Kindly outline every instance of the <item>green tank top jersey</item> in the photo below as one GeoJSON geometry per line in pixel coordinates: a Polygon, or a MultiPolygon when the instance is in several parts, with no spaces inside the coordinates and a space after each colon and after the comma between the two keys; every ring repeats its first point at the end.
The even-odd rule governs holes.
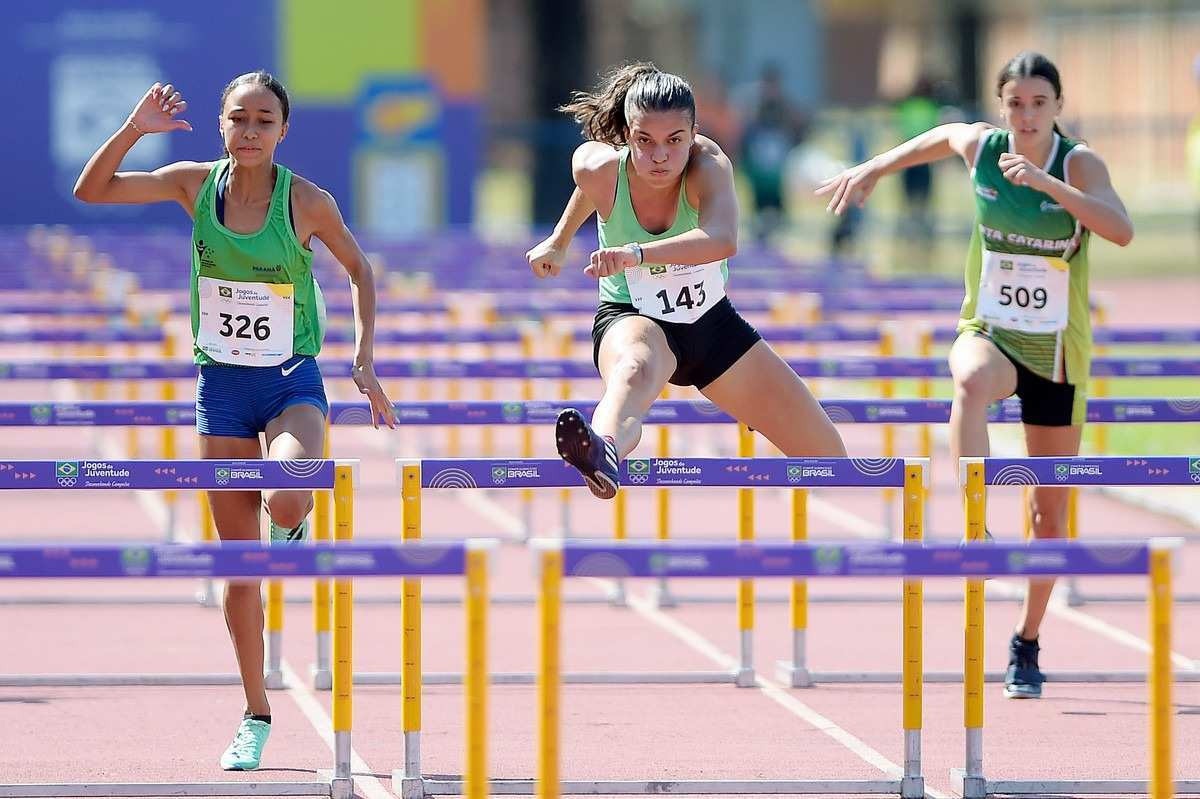
{"type": "MultiPolygon", "coordinates": [[[[294,354],[316,356],[319,352],[323,336],[318,289],[312,274],[312,252],[301,245],[293,229],[289,207],[292,172],[281,165],[276,165],[276,182],[263,226],[257,232],[246,234],[232,232],[218,221],[216,210],[216,188],[219,178],[229,167],[229,159],[216,162],[210,171],[197,197],[194,212],[190,284],[192,332],[194,341],[199,331],[198,281],[200,277],[242,282],[281,284],[291,283],[294,287],[294,311],[293,344],[294,354]]],[[[194,363],[201,365],[214,365],[216,361],[194,345],[194,363]]]]}
{"type": "MultiPolygon", "coordinates": [[[[671,227],[659,234],[652,234],[646,231],[637,220],[630,195],[627,171],[629,149],[621,148],[614,204],[608,219],[598,219],[598,240],[601,248],[616,247],[635,242],[640,244],[670,238],[698,228],[698,211],[689,204],[686,194],[686,170],[680,184],[676,216],[671,227]]],[[[600,301],[630,304],[631,299],[626,276],[622,273],[599,279],[600,301]]],[[[727,261],[722,261],[721,269],[726,285],[729,278],[727,261]]]]}
{"type": "MultiPolygon", "coordinates": [[[[982,136],[971,176],[975,196],[976,218],[966,264],[964,301],[958,330],[986,333],[1003,351],[1041,377],[1076,385],[1076,404],[1081,412],[1090,365],[1092,339],[1088,294],[1088,231],[1047,194],[1005,180],[997,162],[1001,154],[1010,151],[1010,133],[996,128],[982,136]],[[989,325],[976,317],[984,243],[989,251],[1062,258],[1069,263],[1067,327],[1057,333],[1026,333],[989,325]]],[[[1056,134],[1045,172],[1066,182],[1071,156],[1081,143],[1056,134]]]]}

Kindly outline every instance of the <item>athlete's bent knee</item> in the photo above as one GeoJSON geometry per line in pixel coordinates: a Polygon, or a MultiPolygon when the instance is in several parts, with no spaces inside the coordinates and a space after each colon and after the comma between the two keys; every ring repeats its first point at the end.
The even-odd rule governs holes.
{"type": "Polygon", "coordinates": [[[303,491],[279,491],[268,497],[266,504],[268,512],[271,518],[278,526],[288,529],[292,529],[301,523],[311,510],[313,502],[311,493],[303,491]]]}
{"type": "Polygon", "coordinates": [[[654,359],[637,355],[622,355],[617,359],[610,373],[609,382],[627,385],[632,390],[656,390],[660,387],[656,384],[662,380],[660,373],[661,369],[657,367],[654,359]]]}
{"type": "Polygon", "coordinates": [[[980,365],[954,374],[954,389],[956,397],[959,401],[968,404],[979,404],[986,405],[995,400],[998,392],[997,386],[998,380],[993,370],[984,365],[980,365]]]}

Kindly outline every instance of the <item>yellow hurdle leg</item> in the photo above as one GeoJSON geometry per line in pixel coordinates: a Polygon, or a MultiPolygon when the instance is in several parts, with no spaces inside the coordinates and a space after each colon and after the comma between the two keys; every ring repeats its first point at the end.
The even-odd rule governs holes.
{"type": "MultiPolygon", "coordinates": [[[[670,496],[669,489],[665,487],[655,489],[657,520],[657,540],[665,542],[670,539],[670,496]]],[[[676,603],[670,592],[667,577],[660,577],[657,582],[654,594],[656,605],[663,608],[674,607],[676,603]]],[[[669,458],[671,454],[671,439],[669,425],[660,424],[657,431],[657,453],[659,458],[669,458]]],[[[666,400],[669,396],[669,388],[664,388],[661,397],[666,400]]]]}
{"type": "MultiPolygon", "coordinates": [[[[218,539],[213,518],[209,496],[207,491],[197,491],[199,508],[201,541],[206,544],[216,543],[218,539]]],[[[197,600],[206,607],[216,607],[218,603],[217,593],[214,582],[211,578],[204,578],[197,600]]]]}
{"type": "MultiPolygon", "coordinates": [[[[924,424],[919,427],[919,453],[921,457],[932,458],[932,425],[924,424]]],[[[932,331],[927,328],[921,331],[918,349],[920,357],[931,358],[933,349],[933,338],[932,331]]],[[[932,397],[931,380],[927,379],[921,379],[918,386],[918,396],[923,399],[928,399],[932,397]]]]}
{"type": "MultiPolygon", "coordinates": [[[[422,716],[422,663],[421,659],[422,621],[422,591],[420,578],[403,578],[402,583],[401,616],[402,620],[402,724],[404,755],[404,768],[393,774],[393,784],[420,785],[422,780],[420,747],[422,716]]],[[[421,467],[418,461],[403,464],[401,477],[403,521],[402,541],[418,541],[422,536],[421,504],[421,467]]]]}
{"type": "MultiPolygon", "coordinates": [[[[169,543],[175,543],[177,539],[176,511],[177,507],[177,491],[165,490],[161,495],[167,511],[167,522],[166,537],[169,543]]],[[[174,460],[178,458],[176,431],[171,425],[161,429],[161,456],[163,460],[174,460]]],[[[176,350],[174,336],[168,332],[164,338],[162,348],[162,357],[164,361],[174,360],[176,350]]],[[[173,402],[176,398],[174,381],[166,380],[162,382],[161,399],[165,402],[173,402]]]]}
{"type": "Polygon", "coordinates": [[[487,799],[489,792],[487,764],[487,695],[488,673],[487,656],[488,550],[469,541],[466,556],[466,641],[465,698],[465,726],[466,746],[463,794],[466,799],[487,799]]]}
{"type": "MultiPolygon", "coordinates": [[[[752,579],[739,579],[737,595],[738,619],[740,642],[740,659],[735,681],[739,687],[752,687],[756,684],[753,663],[754,584],[752,579]]],[[[754,537],[754,503],[753,490],[749,488],[738,488],[738,542],[751,542],[754,537]]],[[[739,423],[739,457],[753,457],[754,449],[753,432],[745,425],[739,423]]]]}
{"type": "MultiPolygon", "coordinates": [[[[901,796],[905,799],[917,799],[926,796],[921,766],[922,754],[921,747],[923,704],[923,580],[906,578],[903,582],[903,721],[905,744],[904,774],[901,785],[901,796]]],[[[904,528],[903,535],[905,544],[919,546],[923,542],[925,526],[924,512],[925,506],[926,478],[924,463],[906,463],[903,499],[904,528]]]]}
{"type": "Polygon", "coordinates": [[[266,655],[265,684],[268,689],[280,689],[284,688],[282,669],[282,635],[284,620],[283,582],[278,579],[267,580],[266,636],[266,655]]]}
{"type": "MultiPolygon", "coordinates": [[[[333,685],[332,718],[335,745],[334,796],[353,794],[351,771],[352,692],[353,686],[353,582],[351,578],[339,577],[334,579],[333,604],[333,630],[332,643],[333,653],[332,676],[333,685]]],[[[335,467],[334,502],[334,545],[349,543],[353,538],[354,514],[354,466],[339,464],[335,467]]]]}
{"type": "MultiPolygon", "coordinates": [[[[885,527],[889,538],[893,538],[895,531],[893,510],[895,502],[895,489],[883,488],[882,493],[885,527]]],[[[895,334],[891,326],[885,324],[882,329],[879,347],[879,355],[884,358],[889,358],[895,355],[895,334]]],[[[896,456],[896,430],[894,424],[883,424],[882,437],[883,456],[888,459],[896,456]]],[[[895,398],[895,380],[884,378],[881,382],[881,398],[886,401],[895,398]]]]}
{"type": "MultiPolygon", "coordinates": [[[[331,648],[331,635],[330,580],[319,578],[314,581],[313,608],[313,617],[316,646],[316,653],[312,676],[314,689],[327,690],[332,687],[332,674],[330,666],[331,648]]],[[[313,538],[319,545],[331,541],[330,511],[331,493],[327,491],[316,491],[314,501],[314,521],[313,538]]],[[[327,420],[323,455],[327,460],[330,456],[331,446],[327,420]]]]}
{"type": "MultiPolygon", "coordinates": [[[[982,743],[984,710],[983,692],[984,676],[984,579],[966,579],[965,595],[964,684],[964,721],[966,737],[966,762],[963,795],[983,795],[984,784],[982,743]]],[[[986,516],[986,493],[983,460],[975,459],[966,462],[965,498],[966,504],[966,537],[968,542],[984,541],[984,520],[986,516]]]]}
{"type": "Polygon", "coordinates": [[[538,681],[538,764],[537,799],[558,799],[560,795],[560,698],[561,690],[560,623],[561,618],[563,554],[560,548],[547,548],[540,553],[539,627],[540,633],[538,681]]]}
{"type": "Polygon", "coordinates": [[[1149,681],[1150,719],[1149,744],[1150,765],[1149,796],[1153,799],[1169,799],[1173,796],[1172,705],[1171,627],[1172,623],[1171,548],[1152,542],[1150,557],[1150,582],[1149,609],[1151,641],[1149,681]]]}
{"type": "MultiPolygon", "coordinates": [[[[807,665],[806,642],[809,604],[806,579],[795,579],[791,581],[789,606],[792,632],[792,661],[781,665],[780,679],[785,681],[792,687],[811,687],[812,681],[807,665]]],[[[807,509],[808,489],[798,488],[791,491],[791,540],[795,543],[802,543],[808,541],[808,523],[807,509]]]]}
{"type": "MultiPolygon", "coordinates": [[[[527,540],[532,534],[532,512],[534,497],[533,489],[523,488],[520,495],[523,535],[527,540]]],[[[528,425],[523,425],[521,431],[521,458],[532,458],[534,450],[533,437],[533,429],[528,425]]],[[[531,332],[527,331],[522,335],[522,358],[529,360],[534,357],[534,338],[531,332]]],[[[533,400],[534,396],[533,382],[526,378],[521,385],[521,398],[527,403],[533,400]]]]}

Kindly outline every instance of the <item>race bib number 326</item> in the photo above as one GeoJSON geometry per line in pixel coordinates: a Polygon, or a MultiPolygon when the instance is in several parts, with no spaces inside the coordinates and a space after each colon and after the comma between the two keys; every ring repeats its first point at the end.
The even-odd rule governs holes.
{"type": "Polygon", "coordinates": [[[276,366],[288,360],[293,354],[294,285],[290,284],[272,284],[228,281],[199,277],[198,282],[199,306],[199,326],[196,345],[218,363],[252,366],[276,366]]]}

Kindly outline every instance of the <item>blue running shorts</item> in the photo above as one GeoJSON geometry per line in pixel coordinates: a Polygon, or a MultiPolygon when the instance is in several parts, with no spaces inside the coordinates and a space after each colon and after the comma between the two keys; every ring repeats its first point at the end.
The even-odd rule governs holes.
{"type": "Polygon", "coordinates": [[[255,438],[266,429],[267,424],[292,405],[309,403],[328,416],[329,408],[320,371],[314,356],[298,354],[279,366],[257,367],[214,365],[201,365],[196,394],[196,425],[200,435],[255,438]]]}

